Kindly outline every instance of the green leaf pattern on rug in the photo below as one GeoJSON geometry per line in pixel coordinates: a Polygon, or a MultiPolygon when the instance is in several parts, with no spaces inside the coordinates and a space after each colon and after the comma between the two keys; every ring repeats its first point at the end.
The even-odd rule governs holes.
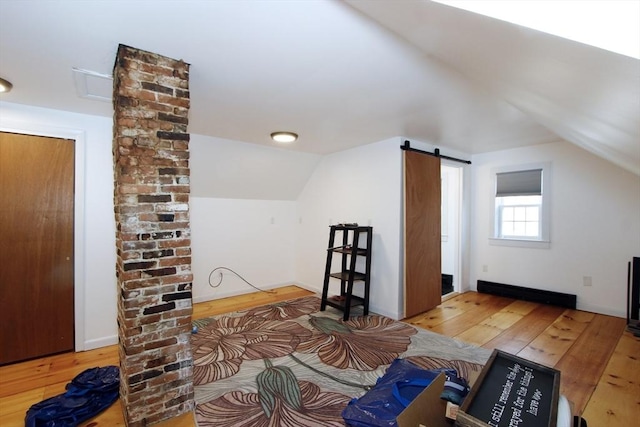
{"type": "Polygon", "coordinates": [[[351,330],[348,326],[334,319],[326,317],[315,316],[311,316],[309,322],[314,328],[324,333],[329,335],[333,333],[346,334],[350,334],[351,330]]]}
{"type": "Polygon", "coordinates": [[[376,315],[356,316],[344,321],[321,316],[310,316],[309,323],[313,329],[313,333],[311,337],[300,342],[296,350],[298,353],[315,354],[325,364],[340,369],[354,369],[362,371],[370,371],[389,364],[404,351],[406,351],[411,342],[411,336],[418,332],[412,326],[376,315]]]}
{"type": "Polygon", "coordinates": [[[296,378],[291,369],[285,366],[273,366],[270,360],[265,359],[265,365],[268,367],[256,377],[258,392],[260,403],[267,418],[270,418],[276,406],[277,399],[280,398],[291,408],[298,411],[302,410],[302,400],[300,388],[296,378]]]}

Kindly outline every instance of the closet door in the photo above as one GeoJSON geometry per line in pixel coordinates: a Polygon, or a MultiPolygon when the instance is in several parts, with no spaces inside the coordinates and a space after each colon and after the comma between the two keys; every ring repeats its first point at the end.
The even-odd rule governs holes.
{"type": "Polygon", "coordinates": [[[0,133],[0,239],[0,343],[0,364],[10,363],[74,349],[73,208],[74,204],[74,141],[69,140],[5,133],[0,133]]]}
{"type": "Polygon", "coordinates": [[[404,240],[405,244],[404,253],[404,317],[410,317],[429,310],[441,304],[441,188],[440,159],[436,157],[406,150],[404,154],[404,240]]]}

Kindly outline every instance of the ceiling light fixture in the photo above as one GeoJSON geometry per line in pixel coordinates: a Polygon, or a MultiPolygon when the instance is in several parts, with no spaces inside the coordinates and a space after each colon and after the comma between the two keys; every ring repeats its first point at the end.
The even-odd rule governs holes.
{"type": "Polygon", "coordinates": [[[270,135],[273,140],[280,143],[289,143],[293,142],[297,140],[298,136],[296,133],[279,131],[280,132],[275,132],[270,135]]]}
{"type": "Polygon", "coordinates": [[[2,78],[0,78],[0,93],[4,93],[8,92],[12,89],[13,85],[8,81],[2,78]]]}

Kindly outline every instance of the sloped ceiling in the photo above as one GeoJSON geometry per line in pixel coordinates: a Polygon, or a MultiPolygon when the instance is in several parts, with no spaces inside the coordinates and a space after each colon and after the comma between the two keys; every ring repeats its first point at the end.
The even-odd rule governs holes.
{"type": "Polygon", "coordinates": [[[472,154],[566,139],[640,175],[640,61],[425,0],[405,1],[357,1],[313,0],[297,1],[221,0],[41,1],[0,1],[0,76],[13,82],[14,90],[0,96],[3,101],[106,116],[113,115],[107,86],[106,101],[78,96],[72,71],[73,67],[110,75],[119,43],[190,62],[191,95],[190,133],[272,146],[269,134],[277,129],[299,132],[299,142],[287,149],[324,154],[397,136],[420,140],[472,154]]]}
{"type": "Polygon", "coordinates": [[[399,2],[391,9],[386,2],[347,0],[349,4],[396,33],[429,55],[444,63],[487,90],[489,94],[507,102],[539,124],[561,137],[640,175],[640,60],[483,16],[426,1],[399,2]]]}

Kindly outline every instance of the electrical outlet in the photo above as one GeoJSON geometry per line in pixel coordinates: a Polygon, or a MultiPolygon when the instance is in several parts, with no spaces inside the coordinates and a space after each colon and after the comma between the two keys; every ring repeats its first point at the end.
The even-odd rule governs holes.
{"type": "Polygon", "coordinates": [[[488,273],[488,265],[483,265],[482,267],[482,271],[486,273],[487,271],[488,273]]]}
{"type": "Polygon", "coordinates": [[[583,276],[583,286],[592,286],[592,277],[590,276],[583,276]]]}

